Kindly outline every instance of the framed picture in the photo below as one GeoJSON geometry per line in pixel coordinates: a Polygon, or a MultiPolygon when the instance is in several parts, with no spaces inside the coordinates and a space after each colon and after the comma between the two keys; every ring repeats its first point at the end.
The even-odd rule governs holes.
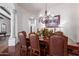
{"type": "Polygon", "coordinates": [[[48,28],[54,28],[58,27],[58,26],[60,23],[60,15],[56,15],[53,17],[51,18],[53,19],[47,20],[48,22],[44,25],[48,28]]]}
{"type": "Polygon", "coordinates": [[[54,21],[58,26],[60,23],[60,15],[56,15],[55,17],[54,15],[54,21]]]}

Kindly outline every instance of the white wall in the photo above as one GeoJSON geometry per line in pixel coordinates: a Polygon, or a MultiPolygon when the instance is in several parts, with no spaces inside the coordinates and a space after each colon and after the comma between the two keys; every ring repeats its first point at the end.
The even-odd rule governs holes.
{"type": "Polygon", "coordinates": [[[58,6],[54,8],[53,7],[52,13],[56,15],[57,14],[59,14],[61,17],[61,21],[60,22],[61,26],[59,27],[63,27],[63,30],[62,30],[67,37],[68,35],[69,41],[69,43],[74,42],[72,41],[76,42],[77,40],[77,35],[76,31],[77,33],[76,28],[76,23],[75,10],[76,12],[75,7],[77,5],[73,4],[62,4],[58,6]],[[71,39],[71,40],[70,41],[70,39],[71,39]]]}
{"type": "MultiPolygon", "coordinates": [[[[76,13],[75,14],[76,10],[76,4],[67,4],[69,3],[65,4],[67,3],[63,4],[65,3],[54,6],[50,8],[51,7],[48,7],[48,11],[50,11],[50,14],[53,15],[60,15],[61,19],[60,20],[60,28],[61,26],[63,33],[64,31],[64,34],[70,38],[69,40],[69,44],[71,42],[76,42],[77,41],[77,37],[76,24],[76,15],[75,17],[76,13]],[[70,40],[71,38],[73,40],[70,40]]],[[[43,10],[39,13],[44,13],[43,10]]]]}
{"type": "Polygon", "coordinates": [[[76,21],[77,33],[77,42],[79,42],[79,2],[78,4],[77,2],[76,6],[75,10],[76,8],[75,14],[76,12],[76,21]]]}
{"type": "MultiPolygon", "coordinates": [[[[22,7],[16,4],[16,8],[17,18],[17,30],[18,32],[22,31],[26,31],[27,34],[30,33],[30,23],[29,18],[31,17],[35,17],[36,14],[34,14],[28,11],[22,7]]],[[[35,28],[34,27],[34,29],[35,29],[35,28]]],[[[18,41],[18,40],[17,39],[17,41],[18,41]]]]}
{"type": "MultiPolygon", "coordinates": [[[[73,42],[77,42],[78,38],[79,38],[78,35],[79,35],[78,30],[79,29],[78,26],[79,28],[78,24],[79,26],[78,19],[79,11],[77,10],[79,10],[78,6],[79,8],[78,4],[67,4],[69,3],[65,4],[63,4],[65,3],[61,4],[54,6],[50,8],[51,7],[48,7],[48,11],[50,11],[50,14],[53,15],[60,15],[61,19],[60,23],[60,27],[61,27],[63,32],[64,32],[65,35],[69,37],[69,43],[73,42]]],[[[38,13],[40,14],[44,14],[44,9],[42,9],[40,13],[38,12],[37,14],[32,13],[28,11],[26,11],[28,10],[23,8],[20,6],[18,4],[16,8],[18,17],[17,16],[18,20],[18,27],[17,25],[18,29],[18,32],[24,30],[28,33],[30,32],[29,18],[33,16],[36,17],[34,16],[38,16],[38,13]]],[[[36,26],[35,28],[34,26],[34,30],[35,32],[37,28],[43,27],[43,25],[38,23],[40,22],[37,20],[36,23],[37,21],[36,26]]]]}

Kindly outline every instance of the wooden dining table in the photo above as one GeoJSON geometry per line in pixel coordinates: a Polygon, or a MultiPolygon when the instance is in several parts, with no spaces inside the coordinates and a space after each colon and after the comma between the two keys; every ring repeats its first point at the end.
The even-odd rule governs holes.
{"type": "MultiPolygon", "coordinates": [[[[40,45],[47,46],[48,46],[49,42],[48,44],[48,40],[40,39],[39,40],[40,45]]],[[[30,41],[29,38],[25,38],[27,39],[27,43],[29,46],[30,41]]]]}
{"type": "MultiPolygon", "coordinates": [[[[49,40],[41,39],[39,39],[40,48],[42,53],[41,55],[47,55],[45,54],[49,52],[49,40]]],[[[29,47],[30,43],[30,42],[29,38],[25,38],[27,39],[27,44],[29,47]]]]}
{"type": "MultiPolygon", "coordinates": [[[[72,54],[72,53],[74,54],[75,54],[79,55],[79,50],[79,44],[68,44],[67,46],[68,54],[72,54]],[[78,51],[78,52],[74,52],[74,53],[72,52],[74,51],[78,51]]],[[[41,48],[45,50],[44,55],[47,53],[49,53],[49,40],[41,39],[39,39],[40,47],[41,48]]],[[[27,42],[30,43],[29,37],[28,39],[27,37],[27,42]]],[[[43,52],[43,51],[42,50],[42,52],[43,52]]]]}
{"type": "Polygon", "coordinates": [[[79,44],[73,43],[75,44],[68,44],[68,53],[74,55],[78,55],[79,57],[79,44]]]}

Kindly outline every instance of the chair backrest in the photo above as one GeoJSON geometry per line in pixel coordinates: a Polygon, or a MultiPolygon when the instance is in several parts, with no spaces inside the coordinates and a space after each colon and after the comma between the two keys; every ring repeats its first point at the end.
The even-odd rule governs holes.
{"type": "Polygon", "coordinates": [[[39,43],[38,35],[35,33],[31,33],[29,34],[30,42],[32,49],[35,49],[40,50],[39,43]]]}
{"type": "Polygon", "coordinates": [[[49,40],[50,40],[48,36],[44,36],[44,38],[43,38],[47,43],[49,46],[49,40]]]}
{"type": "Polygon", "coordinates": [[[53,34],[60,35],[64,35],[63,32],[59,31],[58,31],[53,34]]]}
{"type": "Polygon", "coordinates": [[[20,41],[20,55],[25,56],[27,55],[27,43],[26,39],[25,32],[19,32],[18,34],[20,41]]]}
{"type": "Polygon", "coordinates": [[[9,56],[9,53],[0,53],[0,56],[9,56]]]}
{"type": "Polygon", "coordinates": [[[23,32],[25,39],[27,35],[25,31],[22,31],[22,34],[23,32]]]}
{"type": "Polygon", "coordinates": [[[50,36],[49,51],[49,55],[58,56],[66,56],[67,54],[67,44],[68,38],[60,35],[54,35],[50,36]]]}
{"type": "Polygon", "coordinates": [[[25,35],[21,32],[18,33],[18,34],[20,41],[20,46],[22,47],[26,47],[26,40],[25,35]]]}

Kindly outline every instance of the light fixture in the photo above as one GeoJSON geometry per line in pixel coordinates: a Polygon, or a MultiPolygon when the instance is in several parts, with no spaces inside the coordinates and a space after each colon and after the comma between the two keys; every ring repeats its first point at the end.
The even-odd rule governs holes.
{"type": "Polygon", "coordinates": [[[54,16],[50,15],[50,12],[48,15],[47,4],[46,2],[45,6],[45,10],[44,14],[45,12],[44,16],[41,16],[37,19],[39,19],[39,23],[40,22],[43,24],[45,24],[45,27],[51,28],[55,28],[58,27],[59,23],[60,25],[60,15],[56,15],[54,16]]]}
{"type": "Polygon", "coordinates": [[[39,19],[40,22],[44,24],[46,24],[50,22],[50,21],[47,20],[51,20],[53,18],[50,14],[49,12],[48,14],[47,7],[47,2],[45,5],[45,12],[44,16],[40,16],[39,19]]]}

